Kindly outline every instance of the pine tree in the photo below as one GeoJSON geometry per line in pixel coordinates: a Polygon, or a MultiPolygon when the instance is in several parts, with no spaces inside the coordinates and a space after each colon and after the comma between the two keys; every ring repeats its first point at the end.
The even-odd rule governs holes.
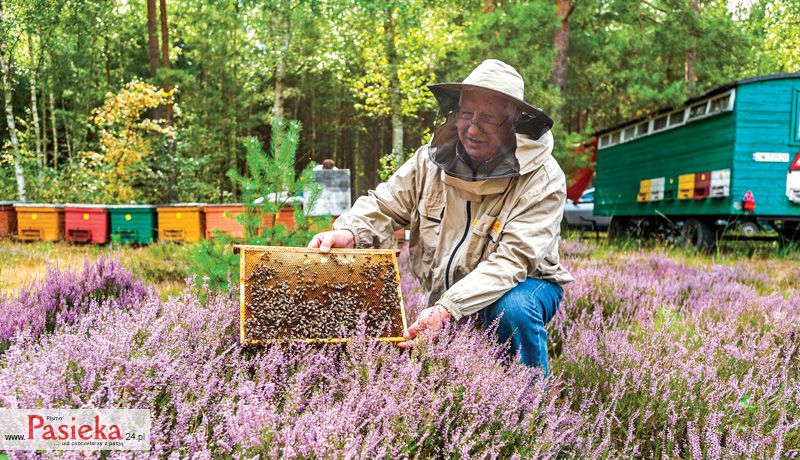
{"type": "Polygon", "coordinates": [[[294,168],[301,124],[298,120],[287,123],[281,119],[275,119],[272,126],[272,135],[269,155],[264,152],[258,138],[248,137],[245,143],[249,177],[245,177],[232,170],[228,174],[236,184],[240,184],[245,213],[237,217],[245,230],[247,244],[264,244],[271,245],[304,246],[317,230],[325,227],[331,217],[327,216],[312,218],[305,213],[304,209],[312,209],[320,196],[321,188],[316,182],[312,164],[309,165],[297,176],[294,168]],[[293,206],[296,229],[288,230],[285,225],[277,223],[278,213],[287,206],[293,206]]]}
{"type": "MultiPolygon", "coordinates": [[[[240,188],[245,212],[236,217],[244,229],[244,243],[250,245],[291,246],[305,246],[313,235],[326,227],[330,221],[330,216],[311,217],[306,214],[305,209],[312,209],[320,196],[321,188],[316,182],[312,164],[308,165],[299,175],[294,172],[301,125],[299,121],[287,122],[281,119],[275,119],[272,126],[272,134],[269,155],[264,151],[259,140],[252,136],[245,141],[248,176],[242,176],[234,170],[228,171],[228,175],[240,188]],[[278,212],[290,205],[294,210],[295,228],[289,229],[277,220],[278,212]]],[[[220,232],[213,239],[201,242],[195,254],[194,263],[199,282],[206,281],[211,288],[225,288],[229,281],[238,279],[239,273],[238,256],[232,253],[233,238],[220,232]]]]}

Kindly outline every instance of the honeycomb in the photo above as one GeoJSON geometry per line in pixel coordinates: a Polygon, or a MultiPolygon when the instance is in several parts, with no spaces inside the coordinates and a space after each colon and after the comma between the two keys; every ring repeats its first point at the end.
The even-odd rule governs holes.
{"type": "Polygon", "coordinates": [[[391,250],[332,249],[329,254],[322,254],[316,249],[287,247],[235,246],[240,255],[240,342],[249,345],[288,341],[332,343],[345,341],[352,336],[363,317],[366,335],[382,341],[403,341],[402,332],[407,326],[401,291],[396,251],[391,250]]]}

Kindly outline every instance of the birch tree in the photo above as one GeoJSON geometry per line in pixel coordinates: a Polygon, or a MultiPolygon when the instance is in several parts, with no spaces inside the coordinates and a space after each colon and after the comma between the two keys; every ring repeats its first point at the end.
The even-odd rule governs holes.
{"type": "Polygon", "coordinates": [[[15,176],[16,176],[18,200],[22,202],[26,202],[26,195],[25,180],[19,143],[14,117],[12,102],[11,71],[10,65],[11,53],[13,46],[9,47],[9,42],[7,32],[10,29],[4,7],[3,0],[0,0],[0,73],[2,73],[3,90],[6,119],[12,148],[15,176]]]}

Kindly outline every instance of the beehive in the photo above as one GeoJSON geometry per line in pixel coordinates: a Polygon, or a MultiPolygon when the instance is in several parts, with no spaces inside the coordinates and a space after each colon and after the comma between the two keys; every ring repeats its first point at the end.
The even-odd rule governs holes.
{"type": "Polygon", "coordinates": [[[149,205],[115,205],[108,206],[110,219],[110,231],[113,238],[124,243],[147,244],[151,243],[154,239],[157,232],[156,217],[156,210],[155,206],[149,205]]]}
{"type": "Polygon", "coordinates": [[[244,206],[240,204],[231,204],[229,205],[219,204],[209,205],[204,207],[205,221],[205,237],[208,239],[212,238],[216,232],[226,233],[234,238],[244,238],[244,227],[237,221],[237,216],[244,213],[244,206]]]}
{"type": "MultiPolygon", "coordinates": [[[[276,213],[275,220],[275,224],[281,224],[286,225],[287,229],[292,230],[296,228],[296,224],[294,216],[294,207],[290,206],[283,206],[280,211],[276,213]]],[[[265,225],[271,225],[271,219],[265,217],[265,225]]]]}
{"type": "Polygon", "coordinates": [[[0,202],[0,238],[8,237],[16,233],[17,227],[17,220],[16,213],[13,202],[0,202]]]}
{"type": "Polygon", "coordinates": [[[17,213],[18,235],[18,239],[22,241],[51,241],[56,242],[63,239],[64,231],[64,205],[42,204],[17,204],[15,207],[17,213]]]}
{"type": "Polygon", "coordinates": [[[159,240],[166,241],[189,242],[198,242],[204,238],[205,230],[205,220],[203,214],[204,205],[193,203],[191,204],[180,204],[159,206],[157,209],[158,217],[158,234],[159,240]]]}
{"type": "Polygon", "coordinates": [[[400,286],[400,279],[395,250],[372,250],[334,249],[328,254],[321,254],[317,249],[252,246],[236,246],[240,254],[240,339],[242,344],[253,345],[278,341],[322,342],[331,343],[347,341],[363,314],[367,336],[383,341],[403,341],[402,332],[407,327],[400,286]]]}
{"type": "Polygon", "coordinates": [[[85,243],[104,244],[109,241],[109,228],[108,211],[106,206],[100,205],[69,204],[64,207],[65,227],[65,239],[68,241],[85,243]]]}

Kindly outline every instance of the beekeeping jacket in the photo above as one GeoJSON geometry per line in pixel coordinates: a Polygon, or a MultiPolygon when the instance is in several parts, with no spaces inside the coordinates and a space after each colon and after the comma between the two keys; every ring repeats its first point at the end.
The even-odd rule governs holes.
{"type": "MultiPolygon", "coordinates": [[[[552,155],[553,137],[549,130],[536,139],[524,134],[516,133],[515,157],[519,165],[519,173],[515,176],[482,180],[464,180],[446,172],[434,162],[431,144],[423,145],[389,180],[356,201],[350,212],[339,217],[333,229],[352,231],[358,248],[376,247],[405,225],[410,228],[410,266],[428,297],[428,305],[439,304],[446,308],[455,320],[480,311],[528,277],[545,279],[562,285],[574,279],[559,262],[558,241],[566,194],[565,176],[552,155]]],[[[454,154],[458,156],[460,143],[456,141],[454,154]]]]}

